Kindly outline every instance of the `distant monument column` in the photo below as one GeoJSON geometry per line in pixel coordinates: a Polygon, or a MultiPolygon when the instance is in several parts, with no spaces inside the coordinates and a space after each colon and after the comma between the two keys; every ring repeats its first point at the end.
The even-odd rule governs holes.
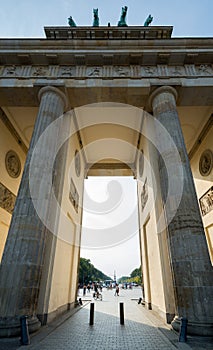
{"type": "MultiPolygon", "coordinates": [[[[192,174],[176,107],[177,92],[173,87],[165,86],[156,89],[150,96],[150,100],[153,110],[153,114],[169,133],[175,143],[181,159],[181,165],[174,162],[170,143],[156,128],[157,143],[161,154],[169,167],[174,177],[177,177],[178,171],[178,167],[182,166],[183,170],[183,192],[179,206],[177,189],[173,189],[171,198],[169,198],[169,205],[165,209],[165,213],[168,224],[168,236],[171,262],[173,274],[173,280],[176,302],[176,316],[172,323],[174,329],[179,330],[181,317],[186,317],[188,320],[188,333],[202,335],[213,335],[213,307],[212,303],[213,289],[213,270],[211,265],[205,236],[193,180],[192,174]],[[174,209],[178,207],[177,211],[174,209]]],[[[165,164],[159,156],[159,167],[161,191],[164,203],[167,196],[167,172],[165,164]]],[[[182,180],[177,178],[177,182],[182,180]]]]}
{"type": "MultiPolygon", "coordinates": [[[[37,304],[44,258],[45,243],[46,237],[46,228],[39,218],[35,210],[31,197],[29,185],[29,168],[33,150],[39,138],[46,128],[63,113],[67,103],[65,95],[59,89],[47,86],[42,88],[39,93],[40,103],[39,110],[34,129],[17,198],[5,248],[0,268],[0,336],[11,336],[20,335],[20,316],[24,315],[28,316],[29,329],[31,332],[36,330],[40,327],[40,323],[36,316],[37,304]]],[[[35,173],[33,185],[36,189],[37,196],[36,201],[42,200],[43,211],[48,214],[48,201],[43,201],[42,184],[40,180],[40,175],[51,171],[48,166],[44,167],[44,163],[41,159],[45,159],[47,154],[54,152],[54,147],[56,134],[43,140],[43,153],[38,155],[39,162],[35,173]]]]}

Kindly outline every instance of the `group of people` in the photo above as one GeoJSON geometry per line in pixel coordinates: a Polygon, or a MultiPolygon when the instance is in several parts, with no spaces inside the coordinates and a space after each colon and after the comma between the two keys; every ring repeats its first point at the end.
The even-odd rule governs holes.
{"type": "MultiPolygon", "coordinates": [[[[91,289],[92,290],[96,293],[100,291],[101,293],[102,291],[102,285],[95,282],[91,283],[90,285],[90,283],[86,284],[83,285],[83,296],[87,295],[86,294],[86,292],[87,290],[90,294],[91,289]]],[[[80,286],[79,284],[79,288],[80,290],[80,286]]]]}
{"type": "MultiPolygon", "coordinates": [[[[92,283],[84,284],[83,287],[83,296],[85,296],[87,292],[87,290],[89,294],[92,289],[93,292],[93,296],[98,296],[102,291],[102,285],[100,283],[94,282],[92,283]]],[[[119,296],[119,284],[117,283],[113,286],[111,285],[108,289],[112,289],[113,287],[115,288],[115,292],[114,294],[115,296],[119,296]]],[[[127,283],[123,285],[122,286],[123,289],[132,288],[132,287],[130,284],[128,287],[127,283]]],[[[80,285],[78,287],[80,290],[80,285]]]]}

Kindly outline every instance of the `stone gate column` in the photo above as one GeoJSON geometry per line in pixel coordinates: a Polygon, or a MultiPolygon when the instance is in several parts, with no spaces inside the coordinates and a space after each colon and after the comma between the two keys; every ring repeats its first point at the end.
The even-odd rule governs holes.
{"type": "MultiPolygon", "coordinates": [[[[46,228],[37,215],[32,202],[29,185],[29,168],[33,150],[39,138],[46,128],[63,113],[67,103],[65,95],[59,89],[52,87],[44,87],[39,91],[40,106],[33,133],[18,194],[7,239],[0,269],[0,336],[12,336],[20,334],[20,316],[27,315],[28,317],[29,330],[34,331],[40,327],[40,323],[36,316],[36,312],[42,269],[43,264],[46,234],[45,233],[46,228]]],[[[39,155],[41,162],[35,170],[37,176],[32,186],[36,186],[38,195],[37,200],[42,199],[42,194],[39,174],[47,173],[52,170],[48,166],[44,167],[42,160],[49,154],[54,151],[55,137],[58,135],[52,135],[52,138],[44,139],[42,147],[43,153],[39,155]]],[[[48,214],[48,202],[44,205],[44,209],[48,214]]]]}
{"type": "MultiPolygon", "coordinates": [[[[173,87],[165,86],[156,89],[150,96],[150,100],[153,110],[153,114],[168,132],[172,138],[178,150],[181,160],[181,164],[176,164],[173,159],[170,143],[156,128],[156,134],[158,146],[165,163],[159,155],[160,184],[164,203],[167,196],[167,172],[165,164],[168,164],[174,177],[178,174],[177,167],[183,166],[183,191],[180,203],[178,206],[178,193],[173,189],[172,197],[170,203],[165,209],[165,213],[168,224],[168,237],[171,263],[173,274],[173,280],[176,302],[176,316],[172,323],[174,329],[179,330],[180,322],[180,317],[186,317],[188,320],[188,332],[192,334],[209,335],[213,335],[213,307],[212,303],[213,289],[213,270],[211,265],[205,236],[193,180],[192,174],[176,107],[177,92],[173,87]],[[174,210],[177,204],[178,210],[174,210]]],[[[176,181],[181,181],[177,177],[176,181]]]]}

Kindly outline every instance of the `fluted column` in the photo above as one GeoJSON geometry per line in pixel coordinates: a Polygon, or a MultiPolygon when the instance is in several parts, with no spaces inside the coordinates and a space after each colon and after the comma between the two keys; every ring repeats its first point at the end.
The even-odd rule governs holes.
{"type": "MultiPolygon", "coordinates": [[[[63,114],[67,101],[65,96],[59,89],[52,87],[44,87],[39,91],[40,105],[39,110],[34,129],[17,198],[4,252],[0,269],[0,336],[20,335],[20,316],[27,314],[30,331],[34,331],[39,328],[40,324],[36,316],[36,312],[44,255],[46,234],[45,233],[46,228],[39,218],[36,212],[32,201],[29,184],[29,168],[33,150],[39,138],[49,125],[61,115],[63,114]]],[[[42,185],[40,182],[40,175],[52,171],[42,160],[47,158],[46,155],[54,151],[54,145],[57,134],[43,140],[42,151],[39,155],[40,162],[37,162],[37,167],[35,170],[34,182],[30,185],[36,187],[37,201],[42,200],[42,185]]],[[[48,215],[48,202],[44,202],[43,211],[48,215]]]]}
{"type": "Polygon", "coordinates": [[[173,272],[173,279],[176,302],[176,316],[172,323],[173,328],[178,330],[180,325],[180,317],[186,317],[188,320],[188,332],[192,334],[213,335],[213,307],[212,303],[213,289],[213,270],[210,261],[202,222],[190,166],[182,132],[176,106],[177,92],[173,87],[165,86],[156,89],[152,94],[150,100],[154,116],[168,132],[173,141],[180,156],[180,161],[178,164],[173,156],[170,140],[161,133],[156,125],[156,133],[159,156],[159,167],[161,190],[164,204],[166,200],[168,188],[168,182],[166,165],[170,170],[170,175],[177,181],[183,181],[183,189],[179,203],[180,195],[175,188],[172,189],[171,196],[165,206],[165,213],[168,224],[168,237],[169,243],[171,264],[173,272]],[[179,167],[182,167],[183,173],[183,178],[178,178],[179,171],[179,167]]]}

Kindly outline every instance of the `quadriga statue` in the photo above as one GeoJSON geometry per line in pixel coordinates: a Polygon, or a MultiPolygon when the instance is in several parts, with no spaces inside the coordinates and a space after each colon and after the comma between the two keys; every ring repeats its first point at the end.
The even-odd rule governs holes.
{"type": "Polygon", "coordinates": [[[152,22],[153,18],[150,13],[149,15],[145,21],[144,24],[144,26],[147,26],[145,27],[150,26],[148,25],[152,22]]]}
{"type": "Polygon", "coordinates": [[[94,17],[93,22],[93,27],[99,27],[99,20],[98,11],[98,7],[97,9],[93,9],[93,13],[94,17]]]}
{"type": "Polygon", "coordinates": [[[126,22],[126,18],[127,12],[128,7],[126,6],[121,8],[123,9],[122,10],[119,22],[118,23],[118,27],[121,27],[128,26],[126,22]]]}
{"type": "Polygon", "coordinates": [[[76,27],[76,24],[72,18],[72,17],[71,15],[68,19],[68,23],[70,27],[76,27]]]}

